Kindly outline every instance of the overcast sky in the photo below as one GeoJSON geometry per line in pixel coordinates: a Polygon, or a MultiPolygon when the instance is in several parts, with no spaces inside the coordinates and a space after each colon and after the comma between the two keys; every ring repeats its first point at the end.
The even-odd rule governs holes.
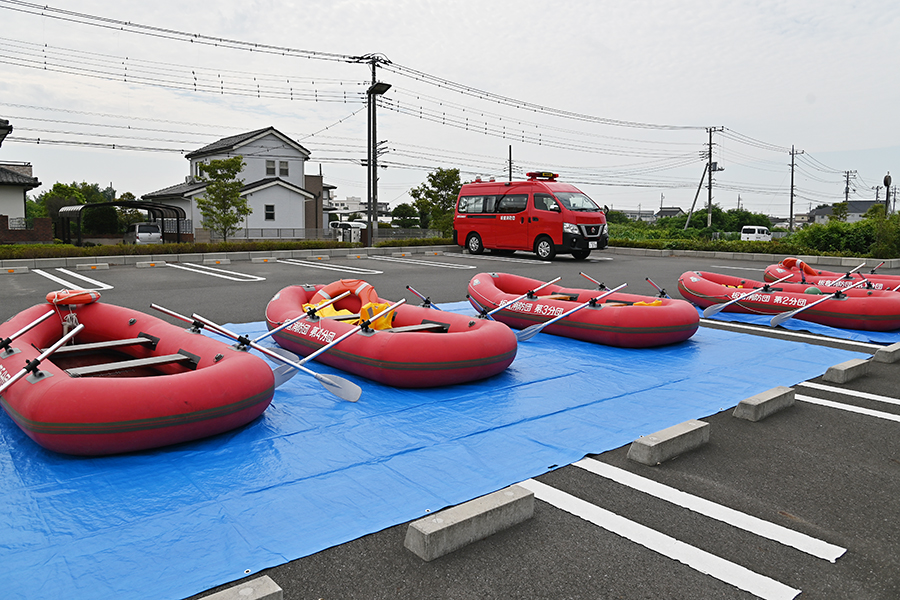
{"type": "MultiPolygon", "coordinates": [[[[479,175],[506,178],[511,148],[514,179],[534,169],[553,170],[601,203],[620,209],[657,210],[661,204],[689,209],[703,174],[711,127],[714,159],[724,170],[715,174],[714,201],[725,209],[737,207],[785,217],[790,209],[791,147],[796,147],[795,213],[843,199],[846,171],[851,173],[850,199],[873,199],[888,170],[900,175],[900,83],[900,6],[897,2],[648,0],[493,1],[325,0],[286,2],[219,0],[213,3],[52,0],[45,11],[18,0],[0,0],[0,117],[9,119],[15,130],[0,149],[0,161],[30,162],[45,191],[56,182],[87,181],[139,196],[183,181],[189,170],[183,154],[226,136],[272,125],[312,151],[307,173],[322,171],[339,198],[366,195],[366,114],[363,99],[371,78],[370,66],[351,57],[379,55],[378,79],[392,85],[378,110],[378,139],[385,141],[378,198],[395,206],[436,167],[460,168],[464,181],[479,175]]],[[[705,186],[699,194],[698,207],[708,200],[705,186]]]]}

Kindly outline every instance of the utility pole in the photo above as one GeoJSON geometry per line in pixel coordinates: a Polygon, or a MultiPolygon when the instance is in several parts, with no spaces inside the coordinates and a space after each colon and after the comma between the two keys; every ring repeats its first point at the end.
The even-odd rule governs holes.
{"type": "Polygon", "coordinates": [[[795,151],[794,147],[792,144],[791,155],[791,173],[790,196],[789,231],[793,232],[794,228],[794,204],[795,186],[794,182],[795,164],[795,156],[804,153],[804,151],[795,151]]]}
{"type": "Polygon", "coordinates": [[[890,202],[891,198],[891,183],[892,179],[889,170],[883,180],[884,185],[886,190],[885,209],[885,216],[889,215],[891,206],[890,202]]]}
{"type": "Polygon", "coordinates": [[[845,176],[845,202],[849,202],[850,183],[850,179],[851,175],[855,176],[857,172],[855,170],[851,171],[849,170],[844,172],[845,176]]]}
{"type": "Polygon", "coordinates": [[[707,224],[707,228],[710,228],[712,224],[712,209],[713,187],[713,182],[712,173],[715,171],[724,171],[724,167],[718,167],[717,163],[712,161],[713,151],[713,144],[712,137],[714,132],[720,132],[724,130],[724,127],[711,127],[706,129],[709,136],[707,161],[708,189],[707,224]]]}

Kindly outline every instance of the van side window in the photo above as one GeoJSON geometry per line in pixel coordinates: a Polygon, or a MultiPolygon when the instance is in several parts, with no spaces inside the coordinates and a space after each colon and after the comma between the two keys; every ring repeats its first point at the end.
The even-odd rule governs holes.
{"type": "Polygon", "coordinates": [[[495,202],[495,196],[489,195],[487,196],[465,196],[460,198],[457,209],[459,213],[477,213],[494,212],[495,202]]]}
{"type": "Polygon", "coordinates": [[[554,198],[548,194],[534,194],[534,207],[538,210],[553,211],[551,210],[559,211],[558,206],[554,198]]]}
{"type": "Polygon", "coordinates": [[[509,194],[502,197],[497,206],[496,212],[501,213],[516,213],[524,211],[526,209],[528,194],[509,194]]]}

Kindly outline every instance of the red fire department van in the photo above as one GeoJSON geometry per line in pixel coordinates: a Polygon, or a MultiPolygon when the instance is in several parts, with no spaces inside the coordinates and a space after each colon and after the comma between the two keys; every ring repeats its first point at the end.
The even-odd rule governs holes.
{"type": "Polygon", "coordinates": [[[604,211],[586,195],[572,185],[558,182],[556,174],[545,172],[527,173],[528,181],[497,182],[476,180],[461,187],[455,209],[453,234],[455,243],[466,248],[473,254],[481,254],[486,248],[504,251],[524,250],[534,252],[541,260],[552,260],[557,253],[570,254],[576,259],[583,260],[594,250],[606,248],[608,241],[608,230],[604,211]]]}

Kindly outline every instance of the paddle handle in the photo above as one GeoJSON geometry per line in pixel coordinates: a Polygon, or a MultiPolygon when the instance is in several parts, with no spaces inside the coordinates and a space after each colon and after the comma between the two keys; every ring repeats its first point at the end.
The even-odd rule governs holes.
{"type": "Polygon", "coordinates": [[[432,303],[429,297],[427,297],[417,291],[413,288],[407,284],[406,289],[407,289],[423,301],[423,306],[429,308],[433,308],[437,310],[442,310],[432,303]]]}

